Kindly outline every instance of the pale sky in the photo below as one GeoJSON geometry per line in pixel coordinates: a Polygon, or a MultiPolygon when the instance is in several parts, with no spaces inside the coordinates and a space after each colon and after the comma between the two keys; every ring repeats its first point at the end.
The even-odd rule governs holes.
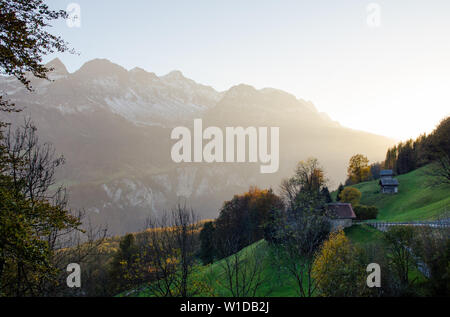
{"type": "MultiPolygon", "coordinates": [[[[320,112],[325,112],[345,126],[402,140],[432,131],[439,121],[450,113],[450,0],[397,0],[375,1],[351,0],[268,1],[262,0],[198,0],[160,1],[138,0],[121,1],[109,0],[75,0],[81,9],[81,27],[70,27],[64,22],[57,23],[51,31],[64,37],[81,55],[57,55],[73,73],[85,62],[95,58],[106,58],[129,69],[137,66],[160,75],[179,69],[185,76],[222,91],[242,82],[258,88],[271,87],[284,90],[300,98],[312,101],[320,112]],[[377,26],[376,9],[381,9],[377,26]],[[375,9],[367,9],[370,3],[376,4],[375,9]]],[[[47,0],[52,8],[64,9],[73,1],[47,0]]]]}

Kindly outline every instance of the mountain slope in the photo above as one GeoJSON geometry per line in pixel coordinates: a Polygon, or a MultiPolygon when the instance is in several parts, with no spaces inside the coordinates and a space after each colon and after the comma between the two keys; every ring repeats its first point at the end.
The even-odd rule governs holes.
{"type": "Polygon", "coordinates": [[[26,92],[19,82],[11,78],[1,81],[0,87],[7,95],[23,107],[30,106],[30,100],[33,105],[39,104],[47,108],[52,108],[66,114],[94,112],[100,110],[105,110],[118,115],[137,125],[172,125],[189,119],[215,105],[220,98],[221,94],[210,87],[195,83],[194,81],[184,77],[180,72],[173,72],[165,76],[160,77],[138,68],[128,71],[122,67],[105,59],[95,59],[84,64],[79,70],[70,75],[60,60],[56,59],[46,65],[54,69],[50,76],[53,82],[33,78],[32,83],[35,93],[26,92]]]}
{"type": "Polygon", "coordinates": [[[141,229],[147,217],[159,215],[180,201],[185,201],[198,211],[201,217],[215,218],[224,200],[230,200],[233,195],[247,190],[250,184],[277,189],[282,179],[291,175],[297,162],[312,156],[317,157],[325,168],[333,188],[345,177],[345,166],[352,155],[361,151],[374,161],[383,159],[383,154],[394,142],[387,138],[343,127],[317,111],[313,104],[282,91],[269,88],[259,90],[247,85],[238,85],[222,93],[185,77],[178,70],[161,77],[136,67],[129,71],[107,60],[94,60],[86,63],[76,72],[70,74],[58,59],[48,65],[56,69],[50,76],[54,82],[32,79],[35,92],[29,93],[13,78],[0,78],[0,90],[25,111],[14,115],[0,114],[3,120],[20,125],[23,116],[30,116],[37,125],[40,139],[54,144],[58,153],[64,154],[68,164],[57,174],[59,182],[69,185],[71,208],[85,208],[95,224],[108,223],[111,233],[118,234],[141,229]],[[236,164],[203,163],[175,164],[171,158],[171,147],[176,142],[169,137],[174,126],[193,127],[193,118],[202,118],[204,128],[209,126],[228,127],[280,127],[280,170],[273,174],[260,174],[259,164],[242,163],[236,164]]]}

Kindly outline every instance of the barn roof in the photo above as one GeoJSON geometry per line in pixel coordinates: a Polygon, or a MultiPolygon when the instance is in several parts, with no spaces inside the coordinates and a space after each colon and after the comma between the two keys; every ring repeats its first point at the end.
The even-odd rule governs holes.
{"type": "Polygon", "coordinates": [[[356,218],[356,216],[354,212],[350,203],[331,203],[327,205],[328,209],[336,218],[341,219],[352,219],[356,218]]]}
{"type": "Polygon", "coordinates": [[[381,170],[380,172],[380,176],[392,176],[394,175],[393,170],[381,170]]]}
{"type": "Polygon", "coordinates": [[[399,184],[398,180],[394,178],[390,178],[392,179],[381,179],[380,182],[382,186],[398,186],[399,184]]]}

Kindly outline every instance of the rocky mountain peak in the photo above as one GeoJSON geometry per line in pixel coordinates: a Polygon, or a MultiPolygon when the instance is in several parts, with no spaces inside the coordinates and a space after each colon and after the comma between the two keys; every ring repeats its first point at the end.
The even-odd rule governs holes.
{"type": "Polygon", "coordinates": [[[181,71],[177,70],[173,70],[175,71],[172,71],[166,75],[162,77],[163,79],[172,80],[181,80],[186,79],[181,71]]]}
{"type": "Polygon", "coordinates": [[[82,65],[82,66],[75,74],[79,75],[98,76],[123,75],[129,72],[125,68],[106,59],[94,59],[87,62],[82,65]]]}
{"type": "Polygon", "coordinates": [[[50,77],[61,76],[67,76],[69,73],[66,67],[59,58],[55,58],[45,65],[47,68],[51,70],[50,73],[50,77]]]}

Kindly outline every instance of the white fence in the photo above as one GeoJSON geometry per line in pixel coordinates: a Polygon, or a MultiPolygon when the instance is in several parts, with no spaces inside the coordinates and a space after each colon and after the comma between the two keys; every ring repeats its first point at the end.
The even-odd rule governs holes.
{"type": "Polygon", "coordinates": [[[370,221],[353,221],[353,225],[360,225],[365,224],[373,227],[377,229],[382,231],[386,231],[389,227],[398,226],[423,226],[435,228],[445,228],[450,227],[450,218],[445,219],[432,221],[420,221],[398,222],[392,222],[370,221]]]}

